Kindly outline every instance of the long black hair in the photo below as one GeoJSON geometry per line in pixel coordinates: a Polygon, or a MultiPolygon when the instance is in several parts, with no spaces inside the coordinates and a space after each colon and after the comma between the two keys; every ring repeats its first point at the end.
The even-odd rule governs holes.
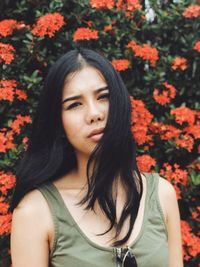
{"type": "Polygon", "coordinates": [[[60,57],[51,68],[46,78],[43,90],[41,94],[35,117],[33,121],[31,134],[28,146],[16,170],[16,174],[17,180],[11,204],[11,211],[13,211],[25,194],[46,182],[55,180],[62,175],[76,167],[76,158],[73,152],[73,148],[69,143],[66,145],[67,140],[62,141],[64,132],[61,119],[61,112],[62,92],[65,79],[69,74],[74,73],[82,69],[86,66],[91,66],[97,69],[104,77],[107,83],[109,90],[109,110],[108,117],[103,137],[90,155],[87,165],[88,191],[79,204],[87,203],[87,209],[94,209],[94,205],[96,201],[99,203],[100,207],[110,221],[110,227],[102,235],[108,232],[114,227],[116,231],[115,241],[112,246],[119,246],[125,243],[129,239],[138,211],[141,197],[143,192],[142,179],[136,163],[136,145],[131,132],[131,107],[129,94],[119,74],[108,60],[95,51],[84,48],[72,50],[60,57]],[[126,191],[126,201],[119,221],[117,221],[116,214],[116,203],[112,193],[113,186],[118,176],[120,178],[126,191]],[[126,219],[129,219],[129,228],[126,235],[120,240],[116,240],[126,219]],[[93,165],[92,176],[90,170],[91,166],[93,165]]]}

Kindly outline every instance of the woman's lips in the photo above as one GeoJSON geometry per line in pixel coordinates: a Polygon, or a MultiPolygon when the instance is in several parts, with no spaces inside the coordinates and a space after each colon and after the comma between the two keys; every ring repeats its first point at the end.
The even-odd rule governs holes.
{"type": "Polygon", "coordinates": [[[89,137],[92,141],[97,142],[102,138],[103,134],[104,133],[98,133],[100,134],[96,134],[89,137]]]}

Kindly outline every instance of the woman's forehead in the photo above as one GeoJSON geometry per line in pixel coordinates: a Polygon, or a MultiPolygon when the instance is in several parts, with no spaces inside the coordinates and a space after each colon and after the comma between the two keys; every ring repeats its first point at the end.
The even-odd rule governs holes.
{"type": "Polygon", "coordinates": [[[104,77],[101,72],[97,69],[93,67],[88,66],[80,70],[73,73],[70,73],[66,78],[64,84],[63,93],[67,93],[69,94],[77,91],[81,91],[85,89],[94,89],[107,84],[107,83],[104,77]]]}

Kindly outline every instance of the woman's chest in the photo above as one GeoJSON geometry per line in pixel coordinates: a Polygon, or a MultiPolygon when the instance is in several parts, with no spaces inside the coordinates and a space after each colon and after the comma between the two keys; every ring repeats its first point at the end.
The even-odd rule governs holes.
{"type": "MultiPolygon", "coordinates": [[[[110,221],[101,209],[99,205],[95,204],[94,210],[86,210],[85,206],[76,204],[80,201],[75,190],[64,190],[59,192],[60,193],[66,207],[66,209],[77,228],[78,228],[79,232],[94,243],[104,247],[110,247],[116,239],[114,238],[116,233],[114,228],[105,234],[102,233],[106,232],[110,226],[110,221]]],[[[144,215],[145,197],[145,191],[141,200],[139,209],[136,220],[129,239],[125,245],[132,244],[139,234],[142,227],[144,215]]],[[[117,221],[120,217],[123,209],[124,208],[125,198],[124,194],[119,190],[118,195],[116,199],[116,209],[117,221]]],[[[129,220],[127,219],[122,227],[121,232],[117,239],[118,240],[122,238],[126,235],[129,228],[129,220]]],[[[52,246],[54,240],[54,236],[53,229],[51,229],[50,234],[50,242],[52,246]]]]}

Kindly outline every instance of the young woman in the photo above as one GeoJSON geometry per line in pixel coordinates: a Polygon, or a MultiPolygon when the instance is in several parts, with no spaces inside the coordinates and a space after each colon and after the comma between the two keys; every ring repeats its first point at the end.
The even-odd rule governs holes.
{"type": "Polygon", "coordinates": [[[182,261],[179,213],[175,192],[172,185],[155,173],[139,173],[136,162],[136,146],[130,129],[131,119],[131,108],[129,95],[119,73],[115,71],[110,62],[99,54],[91,50],[83,49],[73,50],[64,55],[52,66],[47,77],[33,125],[29,145],[17,170],[17,183],[13,197],[11,208],[13,212],[11,236],[11,254],[13,267],[96,267],[101,266],[112,267],[116,266],[133,267],[183,267],[182,261]]]}

